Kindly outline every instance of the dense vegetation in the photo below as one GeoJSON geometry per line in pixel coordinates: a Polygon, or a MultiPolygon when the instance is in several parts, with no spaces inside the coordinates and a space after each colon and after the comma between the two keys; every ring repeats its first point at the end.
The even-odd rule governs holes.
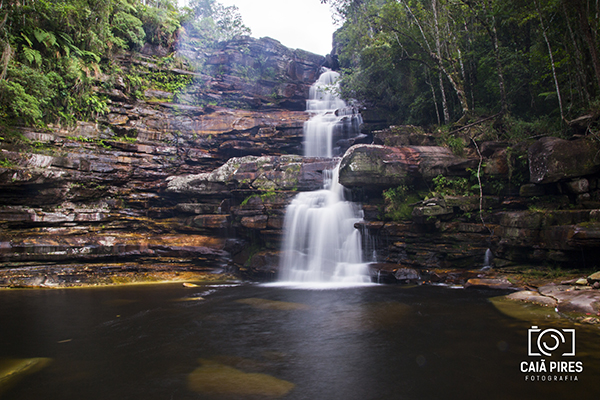
{"type": "Polygon", "coordinates": [[[569,125],[593,131],[598,130],[592,123],[600,113],[600,59],[598,41],[600,22],[600,3],[592,0],[321,0],[330,4],[343,25],[336,35],[336,49],[343,72],[343,94],[386,116],[390,123],[426,125],[454,124],[459,126],[486,116],[497,115],[495,127],[500,130],[526,130],[528,135],[543,134],[550,130],[567,132],[569,125]]]}
{"type": "MultiPolygon", "coordinates": [[[[493,128],[500,132],[519,132],[529,136],[554,132],[567,132],[570,126],[596,134],[600,110],[600,50],[598,46],[600,23],[600,2],[588,0],[321,0],[331,6],[342,27],[335,35],[336,51],[343,72],[342,93],[385,117],[388,123],[429,126],[454,124],[460,126],[493,115],[493,128]]],[[[179,9],[175,0],[0,0],[0,124],[70,124],[78,120],[92,119],[107,110],[107,100],[94,88],[111,80],[110,74],[119,72],[115,57],[127,50],[139,51],[149,44],[173,52],[183,37],[196,49],[206,49],[223,40],[250,33],[243,23],[236,7],[225,7],[215,0],[193,0],[187,8],[179,9]]]]}
{"type": "Polygon", "coordinates": [[[173,51],[179,37],[184,34],[191,39],[196,47],[205,48],[240,34],[249,34],[249,29],[243,25],[236,7],[225,7],[213,0],[194,0],[185,9],[179,9],[175,0],[0,0],[0,122],[4,124],[25,124],[42,125],[48,123],[67,124],[92,118],[107,111],[107,101],[93,87],[111,79],[106,77],[116,70],[115,57],[127,50],[140,50],[147,44],[173,51]]]}

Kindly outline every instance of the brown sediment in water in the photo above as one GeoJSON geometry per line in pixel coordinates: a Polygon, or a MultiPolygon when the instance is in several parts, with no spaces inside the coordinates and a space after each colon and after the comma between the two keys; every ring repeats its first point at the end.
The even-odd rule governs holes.
{"type": "Polygon", "coordinates": [[[197,283],[208,282],[224,282],[238,280],[238,278],[231,274],[206,272],[161,270],[129,271],[125,268],[119,269],[113,268],[107,272],[96,268],[82,268],[75,272],[67,270],[59,271],[52,269],[45,274],[41,271],[13,270],[0,271],[0,288],[26,288],[39,289],[103,287],[110,286],[173,283],[181,282],[187,283],[190,288],[197,283]]]}
{"type": "Polygon", "coordinates": [[[0,396],[2,392],[10,387],[23,376],[39,371],[51,362],[51,358],[29,358],[25,359],[0,359],[0,396]]]}
{"type": "Polygon", "coordinates": [[[255,308],[269,310],[304,310],[309,309],[309,306],[301,303],[278,301],[264,299],[258,298],[247,298],[245,299],[236,300],[236,302],[249,305],[255,308]]]}
{"type": "Polygon", "coordinates": [[[192,390],[198,393],[210,395],[253,396],[261,396],[261,398],[279,398],[284,396],[290,392],[296,385],[292,383],[267,374],[252,372],[248,373],[233,367],[212,360],[200,359],[201,366],[195,369],[188,377],[188,387],[192,390]]]}

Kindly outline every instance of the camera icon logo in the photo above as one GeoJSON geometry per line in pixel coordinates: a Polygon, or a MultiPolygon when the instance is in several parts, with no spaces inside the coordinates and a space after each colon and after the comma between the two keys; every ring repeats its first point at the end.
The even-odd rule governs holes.
{"type": "Polygon", "coordinates": [[[528,331],[528,356],[543,356],[550,357],[554,351],[560,348],[563,351],[562,356],[575,356],[575,329],[558,329],[550,328],[542,330],[536,326],[532,326],[528,331]]]}

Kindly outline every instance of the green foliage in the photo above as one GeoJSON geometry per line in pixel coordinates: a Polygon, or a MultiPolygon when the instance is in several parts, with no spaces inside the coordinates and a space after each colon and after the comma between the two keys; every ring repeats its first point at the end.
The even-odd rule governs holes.
{"type": "Polygon", "coordinates": [[[0,167],[5,168],[12,169],[16,167],[16,165],[15,163],[8,159],[3,159],[1,160],[0,161],[0,167]]]}
{"type": "Polygon", "coordinates": [[[422,199],[414,192],[414,188],[405,185],[401,185],[395,188],[391,188],[383,191],[382,195],[385,202],[385,206],[383,216],[384,219],[396,221],[410,220],[412,217],[412,213],[415,203],[422,199]]]}
{"type": "MultiPolygon", "coordinates": [[[[202,14],[195,14],[190,7],[179,11],[176,0],[147,1],[143,0],[35,0],[37,1],[4,2],[0,9],[0,122],[4,124],[25,124],[43,126],[48,123],[71,124],[78,120],[94,118],[108,111],[108,100],[97,94],[94,89],[103,74],[118,73],[113,62],[114,56],[124,49],[138,50],[147,43],[172,51],[176,39],[183,34],[182,27],[207,22],[214,30],[201,38],[207,46],[212,41],[231,38],[237,35],[249,33],[235,7],[225,7],[213,0],[196,1],[209,6],[202,14]]],[[[141,98],[146,87],[178,93],[190,83],[191,77],[162,72],[142,78],[135,71],[125,80],[134,97],[141,98]]]]}
{"type": "Polygon", "coordinates": [[[121,11],[115,14],[112,20],[112,30],[116,38],[121,39],[116,42],[120,47],[124,48],[137,49],[141,48],[144,42],[145,36],[145,32],[143,28],[143,23],[135,16],[125,12],[121,11]]]}
{"type": "Polygon", "coordinates": [[[94,138],[90,138],[81,136],[75,137],[71,136],[67,136],[66,139],[83,143],[88,143],[96,145],[105,149],[109,149],[113,148],[109,145],[105,143],[103,139],[94,138]]]}
{"type": "Polygon", "coordinates": [[[194,16],[190,22],[186,27],[186,32],[199,44],[203,46],[209,46],[215,44],[216,42],[230,40],[237,36],[250,35],[250,29],[244,25],[238,8],[235,6],[224,6],[214,0],[194,0],[189,3],[194,16]]]}
{"type": "Polygon", "coordinates": [[[449,148],[452,152],[454,154],[462,158],[465,154],[465,143],[463,139],[459,137],[452,135],[448,131],[444,129],[441,134],[440,139],[441,143],[440,144],[449,148]]]}
{"type": "Polygon", "coordinates": [[[511,140],[517,136],[555,135],[566,132],[560,109],[564,109],[565,118],[570,120],[597,108],[600,92],[600,64],[599,55],[600,13],[589,11],[587,1],[541,0],[530,2],[518,0],[455,1],[337,0],[322,0],[330,4],[342,26],[336,34],[335,43],[343,73],[342,93],[387,117],[389,124],[436,125],[440,122],[444,123],[442,98],[446,98],[450,122],[475,116],[473,110],[483,117],[501,112],[508,117],[502,132],[511,140]]]}
{"type": "Polygon", "coordinates": [[[479,185],[477,179],[477,170],[469,170],[471,174],[470,177],[460,177],[448,178],[442,175],[439,175],[433,179],[433,192],[438,195],[447,196],[473,196],[479,189],[479,185]]]}
{"type": "Polygon", "coordinates": [[[251,199],[256,198],[260,198],[262,202],[268,202],[274,199],[278,196],[278,192],[274,189],[270,189],[263,191],[259,194],[253,194],[245,198],[239,205],[244,206],[248,204],[251,199]]]}

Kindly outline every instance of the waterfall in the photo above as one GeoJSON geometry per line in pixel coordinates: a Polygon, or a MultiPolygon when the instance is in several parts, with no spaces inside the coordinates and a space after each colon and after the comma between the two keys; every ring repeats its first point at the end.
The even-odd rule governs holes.
{"type": "Polygon", "coordinates": [[[339,76],[337,72],[326,70],[310,88],[307,104],[307,111],[312,117],[304,123],[304,155],[311,157],[332,157],[338,155],[342,150],[338,147],[334,147],[339,140],[358,136],[362,119],[360,114],[355,112],[353,108],[347,106],[345,102],[339,98],[339,87],[338,82],[339,76]]]}
{"type": "MultiPolygon", "coordinates": [[[[361,232],[353,226],[362,219],[363,213],[358,205],[345,200],[344,187],[339,184],[338,173],[339,165],[332,171],[324,171],[325,176],[324,189],[316,191],[299,193],[292,201],[286,211],[284,226],[284,238],[283,253],[281,258],[279,280],[283,282],[328,283],[358,284],[370,282],[367,264],[363,262],[361,232]]],[[[340,134],[357,136],[360,121],[353,117],[359,114],[346,111],[347,107],[344,101],[339,98],[335,89],[338,74],[327,70],[311,88],[307,108],[312,117],[304,124],[305,156],[324,156],[331,157],[333,153],[333,140],[340,134]]]]}
{"type": "Polygon", "coordinates": [[[484,258],[484,262],[483,267],[486,268],[491,268],[492,266],[493,255],[492,251],[488,248],[485,253],[484,258]]]}

